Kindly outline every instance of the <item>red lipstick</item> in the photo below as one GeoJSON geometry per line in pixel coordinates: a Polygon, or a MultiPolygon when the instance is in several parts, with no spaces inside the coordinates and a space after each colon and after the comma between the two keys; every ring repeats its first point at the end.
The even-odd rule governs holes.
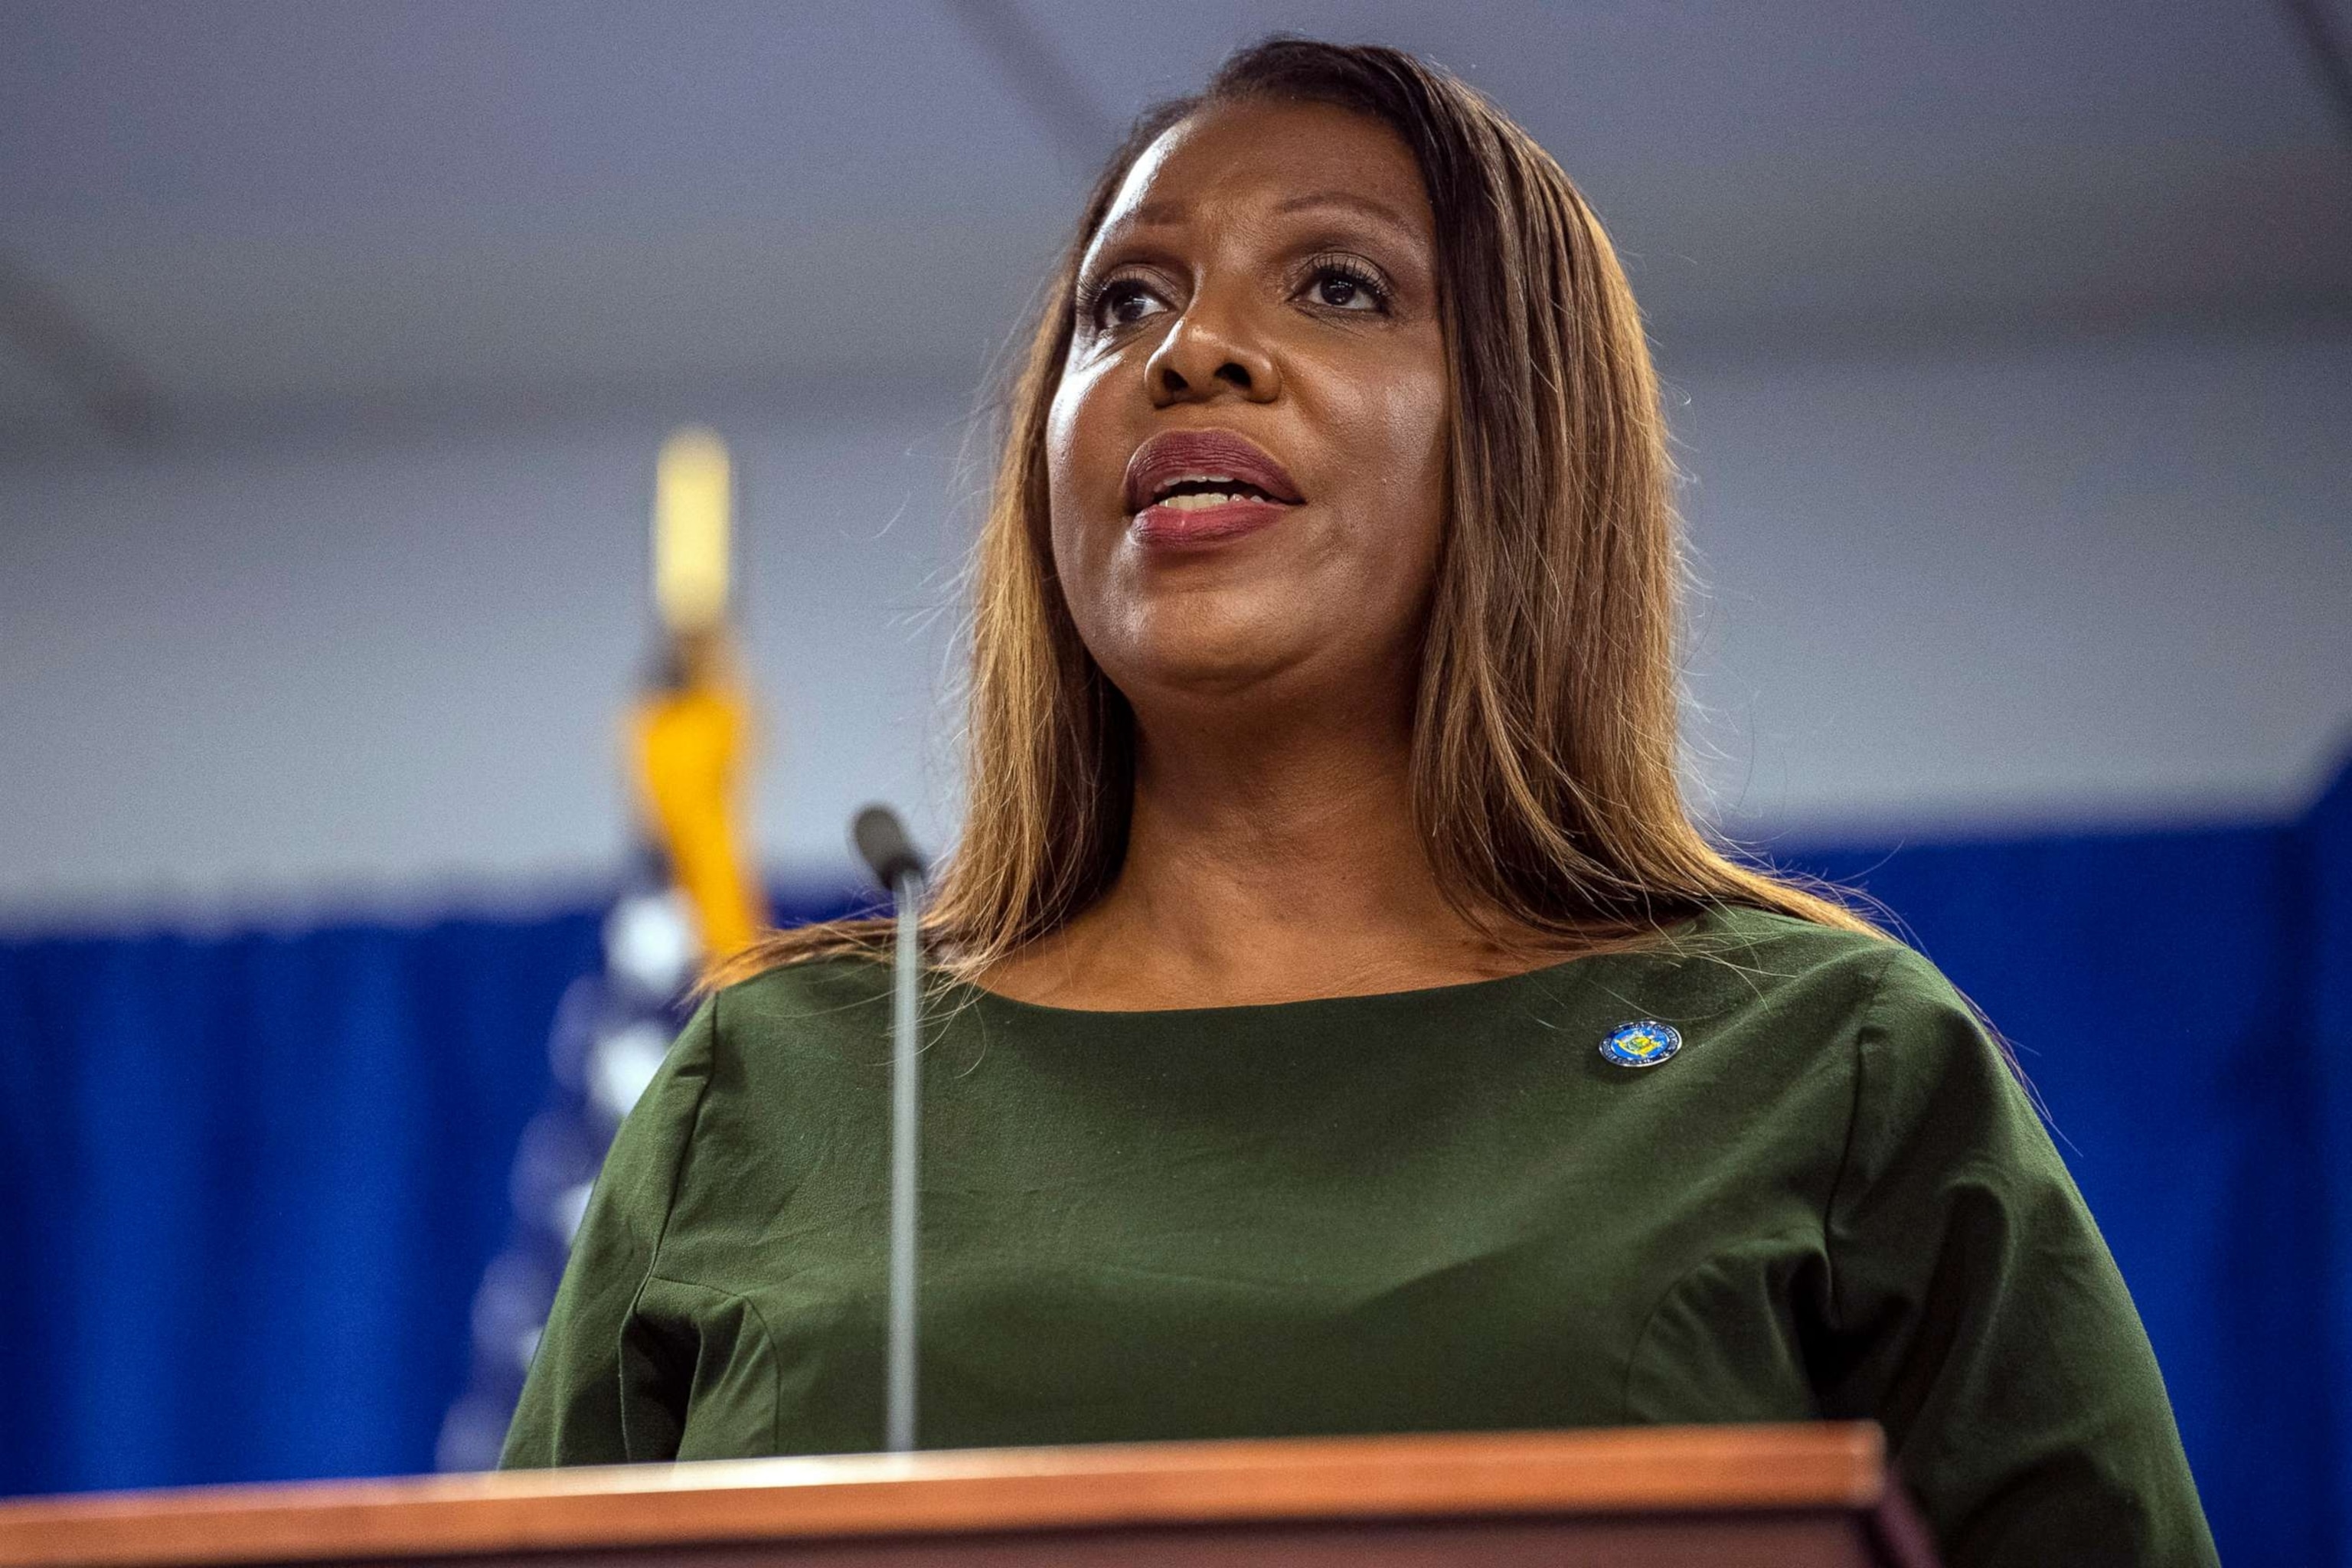
{"type": "Polygon", "coordinates": [[[1147,440],[1133,453],[1126,472],[1125,496],[1134,534],[1146,543],[1204,543],[1237,537],[1267,527],[1304,500],[1296,483],[1278,461],[1245,437],[1226,430],[1171,431],[1147,440]]]}

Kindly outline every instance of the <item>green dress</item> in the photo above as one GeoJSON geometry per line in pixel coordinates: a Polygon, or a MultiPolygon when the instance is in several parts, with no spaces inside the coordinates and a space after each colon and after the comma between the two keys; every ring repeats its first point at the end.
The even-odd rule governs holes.
{"type": "MultiPolygon", "coordinates": [[[[1587,958],[1508,978],[1389,994],[1181,1011],[1108,1014],[1042,1007],[942,984],[929,1004],[923,1112],[920,1433],[923,1447],[1859,1417],[1878,1419],[1951,1564],[2210,1564],[2216,1559],[2154,1359],[2118,1272],[2022,1089],[1951,985],[1907,948],[1756,911],[1710,913],[1662,949],[1587,958]],[[1685,1044],[1667,1061],[1626,1068],[1599,1054],[1601,1037],[1637,1019],[1672,1025],[1685,1044]]],[[[596,1188],[507,1442],[504,1464],[529,1466],[874,1450],[882,1441],[889,973],[881,964],[839,960],[774,970],[706,1002],[619,1134],[596,1188]]]]}

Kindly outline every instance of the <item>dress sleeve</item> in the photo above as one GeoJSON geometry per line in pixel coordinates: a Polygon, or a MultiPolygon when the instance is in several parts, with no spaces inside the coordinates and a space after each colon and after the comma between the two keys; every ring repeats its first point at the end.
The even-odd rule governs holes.
{"type": "Polygon", "coordinates": [[[625,1363],[624,1331],[659,1245],[710,1071],[716,1030],[714,1001],[706,1001],[688,1024],[614,1137],[580,1225],[551,1314],[536,1349],[499,1462],[503,1469],[662,1459],[631,1436],[676,1431],[671,1413],[630,1407],[656,1396],[625,1363]]]}
{"type": "Polygon", "coordinates": [[[1885,1427],[1896,1465],[1927,1517],[1950,1568],[2053,1563],[2200,1568],[2218,1562],[2153,1352],[2116,1265],[2022,1086],[1964,1000],[1929,963],[1906,949],[1890,957],[1858,1036],[1859,1068],[1849,1148],[1828,1213],[1831,1336],[1818,1384],[1831,1414],[1875,1416],[1885,1427]]]}

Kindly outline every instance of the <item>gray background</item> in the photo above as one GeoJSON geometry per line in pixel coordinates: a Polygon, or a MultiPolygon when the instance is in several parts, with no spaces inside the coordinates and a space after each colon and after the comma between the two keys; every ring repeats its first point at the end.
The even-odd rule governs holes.
{"type": "Polygon", "coordinates": [[[646,647],[645,537],[654,446],[681,418],[712,422],[735,442],[748,493],[746,616],[770,744],[756,811],[762,852],[778,870],[845,875],[840,823],[872,795],[908,803],[934,842],[951,835],[955,574],[983,466],[963,461],[973,395],[1058,243],[1087,171],[1133,111],[1272,26],[1422,48],[1497,98],[1579,177],[1624,250],[1669,384],[1700,584],[1690,632],[1694,800],[1759,837],[2000,831],[2287,812],[2316,787],[2352,732],[2352,144],[2283,10],[2261,4],[1486,5],[69,4],[21,0],[0,21],[0,921],[190,919],[560,895],[609,875],[625,843],[616,719],[646,647]]]}

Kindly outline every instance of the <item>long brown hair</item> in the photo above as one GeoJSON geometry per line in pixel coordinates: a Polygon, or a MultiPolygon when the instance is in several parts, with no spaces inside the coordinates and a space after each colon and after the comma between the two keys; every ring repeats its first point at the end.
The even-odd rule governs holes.
{"type": "MultiPolygon", "coordinates": [[[[1435,218],[1444,326],[1452,384],[1449,505],[1417,695],[1412,771],[1416,819],[1442,887],[1479,924],[1563,941],[1622,942],[1713,906],[1743,905],[1855,931],[1876,929],[1833,897],[1728,858],[1690,821],[1678,788],[1675,620],[1681,559],[1664,417],[1636,305],[1601,226],[1555,160],[1505,114],[1454,76],[1401,51],[1277,36],[1230,57],[1202,92],[1147,111],[1097,179],[1003,396],[1002,452],[974,561],[964,825],[924,918],[929,948],[950,973],[970,975],[1057,929],[1103,894],[1119,871],[1131,802],[1134,716],[1082,644],[1055,574],[1049,542],[1045,426],[1074,330],[1076,285],[1083,255],[1133,163],[1160,135],[1192,113],[1223,103],[1269,99],[1334,105],[1377,119],[1399,133],[1415,154],[1435,218]]],[[[885,923],[856,920],[773,933],[718,968],[716,984],[802,959],[878,949],[885,923]]]]}

